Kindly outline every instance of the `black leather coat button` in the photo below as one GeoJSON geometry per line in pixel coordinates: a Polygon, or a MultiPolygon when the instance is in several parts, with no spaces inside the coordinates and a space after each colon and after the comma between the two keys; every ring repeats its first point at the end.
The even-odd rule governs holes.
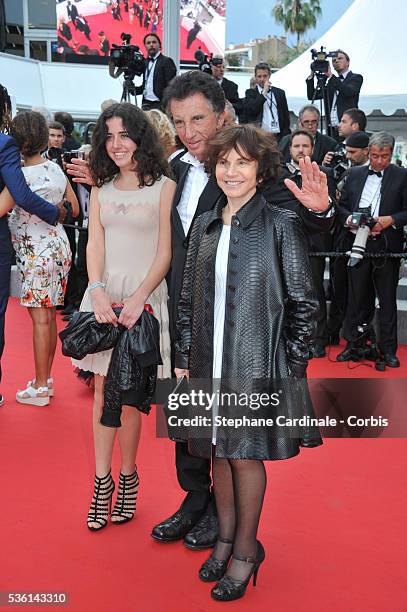
{"type": "Polygon", "coordinates": [[[237,244],[239,242],[239,238],[237,237],[233,237],[232,239],[232,243],[235,244],[237,244]]]}

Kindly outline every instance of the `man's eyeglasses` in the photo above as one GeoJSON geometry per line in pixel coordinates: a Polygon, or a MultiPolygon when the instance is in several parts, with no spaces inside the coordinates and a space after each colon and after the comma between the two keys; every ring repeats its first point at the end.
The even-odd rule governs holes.
{"type": "Polygon", "coordinates": [[[318,125],[318,120],[306,120],[301,122],[303,126],[310,127],[317,125],[318,125]]]}

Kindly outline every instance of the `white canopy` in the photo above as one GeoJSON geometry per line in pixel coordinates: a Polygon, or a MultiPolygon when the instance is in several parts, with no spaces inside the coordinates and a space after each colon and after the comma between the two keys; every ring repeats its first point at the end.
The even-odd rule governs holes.
{"type": "MultiPolygon", "coordinates": [[[[353,72],[362,74],[364,79],[359,103],[359,107],[369,114],[375,109],[379,109],[386,115],[392,114],[398,109],[407,109],[407,78],[405,44],[407,17],[407,0],[356,0],[328,32],[315,42],[311,47],[319,50],[322,45],[330,52],[339,48],[347,52],[351,59],[350,68],[353,72]]],[[[273,75],[272,84],[286,91],[289,109],[297,113],[306,100],[306,90],[305,79],[310,73],[311,54],[309,49],[299,57],[273,75]]]]}

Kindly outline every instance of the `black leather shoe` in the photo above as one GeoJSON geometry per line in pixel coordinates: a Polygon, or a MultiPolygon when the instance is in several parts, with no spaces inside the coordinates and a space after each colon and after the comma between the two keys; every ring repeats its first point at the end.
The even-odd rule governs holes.
{"type": "Polygon", "coordinates": [[[182,539],[194,526],[199,520],[201,513],[186,513],[180,509],[170,517],[154,527],[150,535],[155,539],[162,542],[173,542],[182,539]]]}
{"type": "Polygon", "coordinates": [[[230,558],[232,554],[232,547],[234,541],[218,537],[218,541],[224,544],[230,545],[230,551],[228,557],[224,560],[220,560],[215,557],[213,552],[210,556],[204,563],[201,567],[198,574],[200,579],[205,582],[212,582],[217,581],[225,574],[230,558]]]}
{"type": "Polygon", "coordinates": [[[356,361],[354,362],[360,361],[361,357],[359,350],[348,346],[341,352],[337,355],[336,360],[336,361],[340,362],[351,361],[356,361]]]}
{"type": "Polygon", "coordinates": [[[217,516],[205,514],[187,534],[184,538],[184,545],[190,549],[197,550],[202,550],[213,547],[218,539],[219,525],[217,516]]]}
{"type": "Polygon", "coordinates": [[[400,367],[400,362],[396,355],[390,354],[383,354],[383,359],[385,363],[385,365],[389,367],[396,368],[400,367]]]}

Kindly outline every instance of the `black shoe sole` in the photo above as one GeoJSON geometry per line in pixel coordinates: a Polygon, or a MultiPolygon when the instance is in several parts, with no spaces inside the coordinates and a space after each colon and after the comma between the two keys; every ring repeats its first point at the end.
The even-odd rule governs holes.
{"type": "Polygon", "coordinates": [[[165,539],[157,536],[151,533],[150,536],[157,541],[163,543],[172,543],[177,542],[182,540],[184,536],[176,537],[178,538],[169,539],[165,539]]]}
{"type": "Polygon", "coordinates": [[[216,542],[212,543],[214,544],[200,545],[192,545],[184,541],[183,542],[185,546],[186,547],[191,550],[197,550],[197,551],[210,549],[213,548],[214,548],[216,542]]]}

